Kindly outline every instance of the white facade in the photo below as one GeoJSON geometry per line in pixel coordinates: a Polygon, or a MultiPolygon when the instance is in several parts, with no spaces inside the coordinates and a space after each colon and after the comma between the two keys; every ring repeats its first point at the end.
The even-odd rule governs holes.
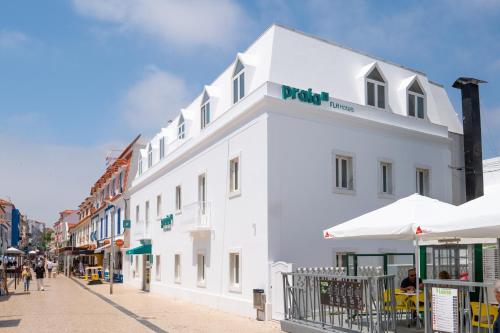
{"type": "MultiPolygon", "coordinates": [[[[268,303],[272,303],[272,281],[270,264],[282,261],[302,266],[333,266],[336,252],[409,252],[412,244],[401,242],[333,242],[322,239],[322,230],[341,222],[385,205],[417,191],[443,201],[459,203],[463,198],[463,175],[451,167],[462,161],[461,126],[443,87],[428,80],[425,74],[377,59],[274,24],[242,54],[184,110],[143,149],[136,177],[130,190],[131,247],[140,246],[140,240],[151,240],[153,257],[150,290],[167,294],[245,315],[255,315],[252,306],[252,288],[265,289],[268,303]],[[329,93],[328,98],[315,104],[287,96],[284,86],[329,93]],[[375,107],[369,89],[370,75],[375,68],[383,88],[376,88],[375,107]],[[174,217],[172,227],[162,230],[160,220],[171,213],[174,217]],[[416,81],[420,92],[410,91],[416,81]],[[157,209],[157,199],[160,195],[161,207],[157,209]],[[410,97],[416,103],[410,108],[410,97]],[[208,123],[206,108],[208,102],[209,106],[208,123]]],[[[143,284],[143,260],[136,254],[128,264],[130,276],[126,281],[139,287],[143,284]]]]}
{"type": "Polygon", "coordinates": [[[500,157],[496,157],[484,160],[483,161],[483,178],[485,190],[486,193],[489,187],[500,184],[500,157]]]}

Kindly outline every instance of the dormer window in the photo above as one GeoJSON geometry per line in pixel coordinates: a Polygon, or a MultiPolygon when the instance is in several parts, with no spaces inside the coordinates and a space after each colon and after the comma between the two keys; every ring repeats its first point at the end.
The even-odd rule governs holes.
{"type": "Polygon", "coordinates": [[[138,162],[138,174],[141,175],[143,170],[142,169],[142,157],[139,157],[138,162]]]}
{"type": "Polygon", "coordinates": [[[233,75],[233,104],[237,103],[240,100],[245,96],[244,71],[244,67],[240,60],[238,58],[233,75]]]}
{"type": "Polygon", "coordinates": [[[159,158],[162,159],[164,158],[165,154],[165,137],[161,137],[159,141],[159,158]]]}
{"type": "Polygon", "coordinates": [[[148,169],[152,167],[153,161],[152,145],[150,144],[148,148],[148,169]]]}
{"type": "Polygon", "coordinates": [[[376,107],[382,109],[386,109],[386,85],[385,81],[377,67],[375,66],[370,73],[366,76],[366,104],[370,106],[376,107]]]}
{"type": "Polygon", "coordinates": [[[200,115],[201,121],[201,129],[204,129],[210,122],[210,104],[209,97],[206,91],[205,90],[203,97],[201,105],[200,115]]]}
{"type": "Polygon", "coordinates": [[[415,79],[408,89],[408,116],[423,119],[425,118],[425,95],[421,87],[416,79],[415,79]]]}
{"type": "Polygon", "coordinates": [[[177,136],[179,140],[185,138],[185,121],[183,115],[181,114],[179,118],[178,125],[178,131],[177,136]]]}

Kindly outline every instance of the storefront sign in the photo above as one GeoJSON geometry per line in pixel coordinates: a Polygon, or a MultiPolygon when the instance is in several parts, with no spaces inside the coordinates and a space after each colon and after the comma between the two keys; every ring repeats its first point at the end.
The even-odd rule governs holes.
{"type": "Polygon", "coordinates": [[[454,333],[458,332],[459,319],[458,310],[458,290],[453,288],[440,288],[432,287],[432,327],[433,331],[438,331],[443,332],[454,333]]]}
{"type": "Polygon", "coordinates": [[[326,305],[356,310],[363,310],[362,284],[358,282],[352,281],[326,280],[320,280],[320,300],[322,305],[326,305]]]}
{"type": "Polygon", "coordinates": [[[165,231],[170,231],[172,227],[173,219],[173,214],[170,214],[161,219],[161,228],[165,231]]]}
{"type": "Polygon", "coordinates": [[[124,220],[123,221],[123,228],[126,229],[130,229],[131,227],[131,220],[126,219],[124,220]]]}
{"type": "Polygon", "coordinates": [[[115,241],[116,246],[120,247],[123,246],[124,242],[122,239],[119,239],[115,241]]]}
{"type": "Polygon", "coordinates": [[[338,102],[330,101],[330,106],[331,108],[343,110],[343,111],[354,112],[354,107],[339,103],[338,102]]]}
{"type": "Polygon", "coordinates": [[[284,100],[289,99],[297,99],[305,103],[310,103],[316,105],[321,105],[321,101],[329,101],[329,95],[327,92],[313,93],[311,88],[304,90],[284,85],[282,87],[282,97],[284,100]]]}

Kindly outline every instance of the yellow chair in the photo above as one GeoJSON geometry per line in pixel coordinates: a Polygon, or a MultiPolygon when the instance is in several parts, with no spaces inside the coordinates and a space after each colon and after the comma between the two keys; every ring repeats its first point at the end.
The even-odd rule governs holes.
{"type": "MultiPolygon", "coordinates": [[[[417,306],[416,295],[414,295],[408,297],[408,309],[413,311],[417,311],[417,306]]],[[[422,313],[425,311],[424,300],[425,302],[425,296],[422,290],[419,294],[419,303],[418,301],[419,306],[418,310],[421,314],[422,313]]]]}
{"type": "Polygon", "coordinates": [[[481,310],[480,307],[479,302],[470,302],[472,312],[472,316],[471,320],[472,326],[476,327],[492,329],[495,321],[498,315],[498,307],[489,303],[488,308],[490,319],[490,325],[488,325],[487,310],[487,304],[481,302],[481,310]],[[481,319],[480,317],[481,314],[481,319]]]}

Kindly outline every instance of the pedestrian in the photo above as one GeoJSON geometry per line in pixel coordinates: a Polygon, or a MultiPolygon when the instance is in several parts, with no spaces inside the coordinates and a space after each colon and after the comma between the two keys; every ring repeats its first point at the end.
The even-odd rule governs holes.
{"type": "Polygon", "coordinates": [[[40,261],[35,269],[35,271],[37,282],[37,290],[41,290],[44,291],[43,280],[45,273],[45,268],[43,267],[43,263],[40,261]]]}
{"type": "Polygon", "coordinates": [[[53,265],[52,261],[48,260],[47,262],[48,278],[51,278],[52,276],[52,271],[54,264],[53,265]]]}
{"type": "Polygon", "coordinates": [[[80,276],[83,276],[84,272],[84,266],[82,261],[80,261],[79,264],[79,272],[80,276]]]}
{"type": "Polygon", "coordinates": [[[24,292],[29,291],[29,288],[30,282],[32,278],[31,272],[29,266],[23,266],[22,277],[24,285],[24,292]]]}

